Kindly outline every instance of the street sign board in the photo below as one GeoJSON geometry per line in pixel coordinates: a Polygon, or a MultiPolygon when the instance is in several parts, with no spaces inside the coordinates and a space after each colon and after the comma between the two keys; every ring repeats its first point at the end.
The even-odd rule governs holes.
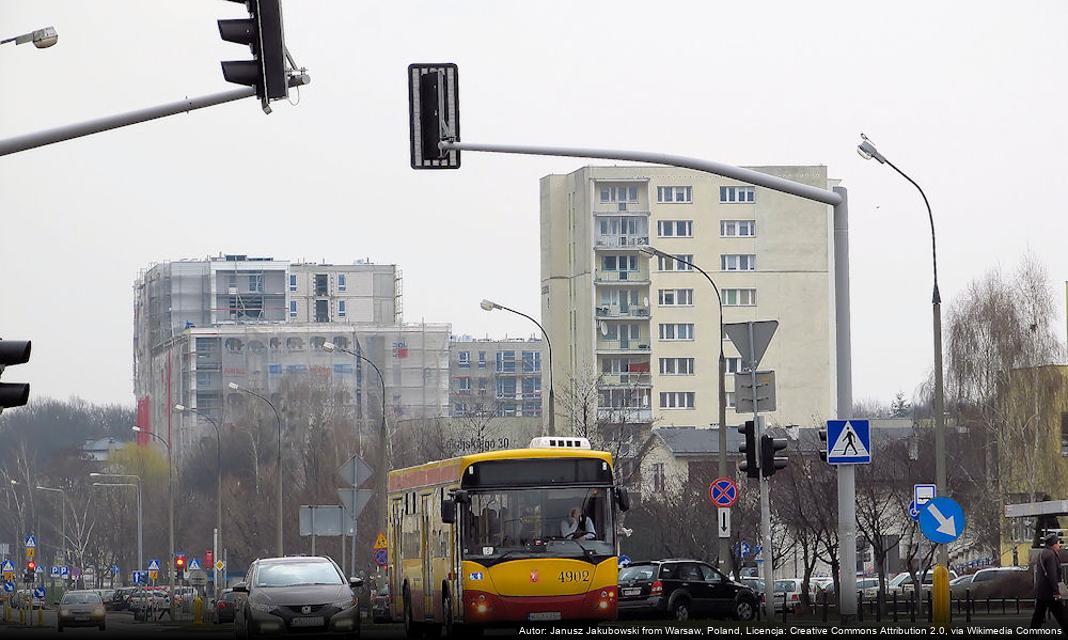
{"type": "Polygon", "coordinates": [[[45,598],[46,594],[45,586],[41,585],[36,587],[33,592],[33,597],[38,599],[45,598]]]}
{"type": "Polygon", "coordinates": [[[301,505],[299,512],[299,536],[338,536],[342,535],[343,529],[344,511],[341,505],[301,505]]]}
{"type": "Polygon", "coordinates": [[[207,585],[207,574],[203,569],[190,569],[188,580],[191,586],[202,587],[207,585]]]}
{"type": "Polygon", "coordinates": [[[159,571],[157,570],[149,570],[148,572],[149,580],[152,582],[156,582],[158,579],[159,575],[159,571]]]}
{"type": "Polygon", "coordinates": [[[868,420],[829,420],[827,424],[827,463],[832,464],[870,464],[872,455],[870,424],[868,420]]]}
{"type": "Polygon", "coordinates": [[[5,573],[14,571],[14,564],[10,560],[4,559],[0,564],[0,571],[5,573]]]}
{"type": "Polygon", "coordinates": [[[24,543],[25,548],[36,548],[37,544],[36,536],[32,534],[26,536],[24,543]]]}
{"type": "Polygon", "coordinates": [[[917,506],[917,507],[921,507],[934,498],[937,497],[937,485],[933,484],[914,484],[914,490],[913,499],[917,506]]]}
{"type": "Polygon", "coordinates": [[[909,502],[908,512],[911,519],[918,522],[919,518],[919,509],[916,504],[915,499],[909,502]]]}
{"type": "Polygon", "coordinates": [[[70,567],[65,565],[61,565],[60,568],[60,575],[61,577],[65,577],[69,576],[70,572],[70,567]]]}
{"type": "Polygon", "coordinates": [[[215,569],[218,571],[223,571],[225,567],[225,563],[221,560],[217,560],[215,563],[215,569]]]}
{"type": "Polygon", "coordinates": [[[966,524],[966,518],[962,507],[950,497],[934,497],[920,510],[919,523],[921,531],[928,539],[937,544],[945,544],[957,539],[964,531],[966,524]]]}
{"type": "Polygon", "coordinates": [[[376,549],[384,549],[388,547],[387,540],[383,532],[379,532],[376,538],[373,548],[376,549]]]}
{"type": "Polygon", "coordinates": [[[733,506],[737,499],[738,495],[738,488],[733,479],[725,477],[719,477],[710,484],[709,491],[709,495],[711,500],[717,507],[726,508],[733,506]]]}
{"type": "Polygon", "coordinates": [[[120,567],[116,564],[111,566],[111,572],[112,576],[119,576],[121,572],[120,567]]]}
{"type": "Polygon", "coordinates": [[[154,559],[150,560],[149,567],[148,567],[150,571],[158,571],[160,568],[160,564],[158,560],[154,559]]]}
{"type": "Polygon", "coordinates": [[[454,63],[437,63],[433,64],[410,64],[408,69],[410,142],[410,161],[412,169],[458,169],[460,165],[460,151],[450,151],[443,154],[438,147],[439,141],[447,139],[459,141],[458,68],[454,63]]]}
{"type": "Polygon", "coordinates": [[[194,558],[190,561],[189,568],[190,571],[198,570],[202,569],[198,559],[194,558]]]}
{"type": "Polygon", "coordinates": [[[25,551],[27,559],[31,560],[35,558],[36,552],[36,547],[26,547],[25,551]]]}
{"type": "Polygon", "coordinates": [[[61,577],[60,568],[59,566],[50,566],[50,577],[57,578],[61,577]]]}
{"type": "Polygon", "coordinates": [[[347,519],[354,520],[360,515],[366,506],[373,494],[372,490],[368,489],[344,488],[339,488],[337,492],[340,501],[344,507],[347,519]]]}
{"type": "Polygon", "coordinates": [[[386,566],[388,563],[388,553],[386,549],[376,549],[374,555],[374,559],[376,563],[380,566],[386,566]]]}
{"type": "Polygon", "coordinates": [[[724,332],[734,345],[740,354],[744,369],[750,371],[755,370],[759,364],[778,326],[778,321],[772,320],[768,321],[762,321],[738,323],[728,323],[723,325],[724,332]]]}
{"type": "Polygon", "coordinates": [[[11,593],[15,591],[15,586],[13,582],[9,581],[5,581],[3,585],[3,590],[7,593],[11,593]]]}
{"type": "Polygon", "coordinates": [[[749,555],[751,549],[750,545],[746,542],[742,541],[739,546],[740,556],[744,558],[749,555]]]}
{"type": "Polygon", "coordinates": [[[355,455],[338,468],[338,476],[341,482],[356,487],[361,485],[373,476],[373,469],[361,458],[355,455]]]}
{"type": "Polygon", "coordinates": [[[131,575],[132,581],[135,584],[145,584],[148,579],[147,572],[143,571],[133,571],[131,575]]]}
{"type": "Polygon", "coordinates": [[[731,535],[730,515],[731,511],[730,508],[719,507],[718,510],[718,523],[717,530],[719,538],[729,539],[731,535]]]}
{"type": "Polygon", "coordinates": [[[754,412],[753,391],[753,378],[751,373],[740,372],[735,374],[736,403],[735,412],[740,413],[771,412],[777,410],[776,397],[775,371],[758,371],[756,377],[756,407],[754,412]]]}

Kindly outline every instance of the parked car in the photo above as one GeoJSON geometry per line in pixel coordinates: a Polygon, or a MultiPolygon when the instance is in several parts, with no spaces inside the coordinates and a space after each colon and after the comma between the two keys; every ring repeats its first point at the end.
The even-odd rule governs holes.
{"type": "Polygon", "coordinates": [[[62,632],[66,627],[95,626],[102,632],[106,629],[104,602],[100,595],[92,591],[70,591],[65,593],[59,604],[57,616],[57,631],[62,632]]]}
{"type": "Polygon", "coordinates": [[[373,591],[371,598],[371,613],[372,621],[376,623],[387,623],[392,621],[391,612],[390,590],[388,583],[384,582],[373,591]]]}
{"type": "Polygon", "coordinates": [[[957,595],[963,595],[963,590],[970,590],[972,597],[984,598],[995,597],[1012,597],[1031,598],[1034,594],[1034,581],[1032,573],[1028,568],[1011,566],[1007,567],[994,567],[982,569],[974,574],[971,582],[967,585],[955,587],[957,595]]]}
{"type": "Polygon", "coordinates": [[[123,587],[115,590],[110,600],[105,600],[105,608],[112,611],[123,611],[129,608],[128,600],[129,596],[138,590],[138,587],[123,587]]]}
{"type": "Polygon", "coordinates": [[[753,589],[743,583],[733,581],[710,565],[695,560],[673,559],[631,564],[619,571],[619,593],[618,608],[621,616],[660,615],[667,614],[682,622],[698,615],[729,616],[746,622],[754,618],[759,599],[753,589]]]}
{"type": "Polygon", "coordinates": [[[774,607],[776,611],[782,611],[785,606],[788,612],[793,612],[801,603],[801,594],[803,590],[804,580],[797,578],[777,579],[773,585],[773,589],[774,607]]]}
{"type": "Polygon", "coordinates": [[[879,590],[879,578],[857,578],[857,588],[858,592],[863,594],[863,596],[866,600],[871,599],[877,599],[879,590]]]}
{"type": "MultiPolygon", "coordinates": [[[[901,572],[888,583],[887,590],[887,596],[891,596],[895,591],[900,595],[911,593],[914,588],[910,574],[907,572],[901,572]]],[[[923,577],[921,585],[921,590],[926,591],[931,589],[933,584],[933,570],[928,570],[923,577]]],[[[949,577],[951,581],[959,577],[955,571],[949,570],[949,577]]]]}
{"type": "Polygon", "coordinates": [[[233,622],[235,617],[235,606],[237,603],[237,594],[231,589],[225,589],[222,593],[220,597],[215,603],[215,621],[217,624],[229,622],[233,622]]]}
{"type": "Polygon", "coordinates": [[[336,633],[358,636],[360,620],[357,593],[364,581],[356,577],[346,579],[337,564],[329,557],[279,557],[255,560],[249,568],[246,581],[233,586],[233,592],[246,595],[235,611],[235,626],[238,636],[246,638],[263,633],[295,631],[313,633],[336,633]]]}
{"type": "Polygon", "coordinates": [[[970,588],[975,575],[976,574],[966,574],[950,581],[950,587],[952,595],[963,595],[966,590],[970,588]]]}

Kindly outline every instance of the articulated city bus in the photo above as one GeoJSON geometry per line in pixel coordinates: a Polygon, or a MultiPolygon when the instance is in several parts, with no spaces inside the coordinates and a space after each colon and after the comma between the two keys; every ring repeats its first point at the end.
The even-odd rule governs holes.
{"type": "Polygon", "coordinates": [[[617,554],[614,513],[629,507],[627,493],[614,485],[610,453],[590,450],[589,442],[581,438],[545,437],[532,439],[530,448],[489,452],[457,457],[389,473],[388,551],[392,617],[403,621],[410,636],[444,627],[452,634],[461,624],[477,632],[478,627],[562,621],[594,621],[615,619],[617,608],[617,554]]]}

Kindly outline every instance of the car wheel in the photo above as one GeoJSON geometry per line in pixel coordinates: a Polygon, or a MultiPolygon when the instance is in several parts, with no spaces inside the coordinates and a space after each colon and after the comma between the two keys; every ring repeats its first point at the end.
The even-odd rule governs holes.
{"type": "Polygon", "coordinates": [[[690,615],[689,606],[689,601],[684,598],[679,598],[677,600],[672,608],[672,613],[675,620],[680,621],[687,621],[690,615]]]}
{"type": "Polygon", "coordinates": [[[753,603],[747,599],[741,599],[736,603],[734,615],[737,620],[742,621],[751,621],[755,616],[755,608],[753,603]]]}
{"type": "Polygon", "coordinates": [[[57,632],[61,633],[64,631],[64,627],[62,625],[58,625],[57,628],[57,632]]]}
{"type": "Polygon", "coordinates": [[[99,630],[102,632],[106,631],[106,624],[103,623],[99,625],[99,630]]]}
{"type": "Polygon", "coordinates": [[[443,629],[447,638],[453,638],[457,637],[457,631],[453,616],[452,607],[452,600],[450,595],[446,592],[443,598],[442,606],[443,620],[443,629]]]}

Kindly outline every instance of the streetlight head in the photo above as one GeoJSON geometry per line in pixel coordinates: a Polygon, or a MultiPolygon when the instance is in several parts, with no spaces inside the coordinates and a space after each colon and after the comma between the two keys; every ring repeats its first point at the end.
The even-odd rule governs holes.
{"type": "Polygon", "coordinates": [[[330,352],[334,352],[337,346],[333,343],[328,341],[321,344],[324,351],[330,352]]]}
{"type": "Polygon", "coordinates": [[[18,483],[16,480],[12,479],[10,481],[11,486],[12,485],[17,485],[18,483]]]}
{"type": "Polygon", "coordinates": [[[877,150],[871,141],[865,134],[861,133],[862,143],[857,148],[858,155],[868,160],[873,159],[877,160],[881,164],[885,164],[886,160],[877,150]]]}
{"type": "Polygon", "coordinates": [[[180,412],[184,412],[187,408],[185,406],[179,403],[174,405],[174,409],[180,412]]]}
{"type": "Polygon", "coordinates": [[[132,431],[139,433],[143,430],[138,426],[137,427],[136,425],[131,427],[132,431]]]}
{"type": "Polygon", "coordinates": [[[661,251],[650,245],[647,245],[639,248],[641,251],[651,256],[664,256],[665,254],[661,251]]]}
{"type": "Polygon", "coordinates": [[[234,390],[239,390],[242,388],[238,384],[234,382],[231,382],[227,385],[229,389],[234,390]]]}
{"type": "Polygon", "coordinates": [[[58,40],[58,35],[54,27],[50,26],[33,32],[33,42],[36,48],[42,49],[50,47],[56,44],[58,40]]]}
{"type": "Polygon", "coordinates": [[[91,477],[99,477],[103,476],[103,474],[96,472],[90,472],[89,475],[91,477]]]}
{"type": "Polygon", "coordinates": [[[491,311],[495,309],[499,308],[499,305],[487,299],[483,299],[480,303],[481,308],[486,311],[491,311]]]}

